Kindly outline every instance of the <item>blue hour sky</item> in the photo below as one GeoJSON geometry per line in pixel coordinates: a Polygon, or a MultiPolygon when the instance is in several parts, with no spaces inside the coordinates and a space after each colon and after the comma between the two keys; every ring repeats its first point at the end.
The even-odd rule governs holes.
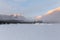
{"type": "Polygon", "coordinates": [[[24,16],[28,16],[32,17],[37,16],[44,14],[48,11],[58,7],[60,7],[60,0],[0,0],[0,13],[3,14],[7,14],[20,13],[24,15],[24,16]]]}

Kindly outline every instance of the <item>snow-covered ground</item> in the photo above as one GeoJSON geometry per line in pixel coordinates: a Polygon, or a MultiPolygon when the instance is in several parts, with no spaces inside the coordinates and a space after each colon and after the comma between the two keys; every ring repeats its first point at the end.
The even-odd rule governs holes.
{"type": "Polygon", "coordinates": [[[0,40],[60,40],[60,24],[3,24],[5,25],[0,25],[0,40]]]}

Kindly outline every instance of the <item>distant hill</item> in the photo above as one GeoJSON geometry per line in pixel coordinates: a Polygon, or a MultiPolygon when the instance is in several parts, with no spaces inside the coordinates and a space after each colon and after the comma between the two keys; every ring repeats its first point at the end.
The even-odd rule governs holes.
{"type": "Polygon", "coordinates": [[[33,20],[27,18],[21,15],[16,14],[10,15],[1,15],[0,13],[0,23],[33,23],[33,20]]]}
{"type": "MultiPolygon", "coordinates": [[[[46,23],[60,23],[60,7],[58,8],[57,8],[47,12],[46,14],[41,16],[40,18],[39,16],[39,21],[41,21],[41,20],[46,23]]],[[[38,16],[37,15],[37,17],[38,17],[38,16]]]]}

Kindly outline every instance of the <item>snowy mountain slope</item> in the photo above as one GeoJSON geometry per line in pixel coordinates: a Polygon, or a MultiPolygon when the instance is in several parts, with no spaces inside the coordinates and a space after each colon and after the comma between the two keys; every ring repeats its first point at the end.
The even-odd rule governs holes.
{"type": "Polygon", "coordinates": [[[60,7],[58,8],[57,8],[47,12],[48,13],[44,15],[43,14],[41,18],[39,18],[40,22],[42,19],[43,22],[52,23],[60,23],[60,7]]]}
{"type": "Polygon", "coordinates": [[[16,20],[21,21],[22,20],[23,21],[27,19],[23,16],[19,16],[15,15],[17,16],[11,15],[1,15],[0,13],[0,20],[16,20]]]}

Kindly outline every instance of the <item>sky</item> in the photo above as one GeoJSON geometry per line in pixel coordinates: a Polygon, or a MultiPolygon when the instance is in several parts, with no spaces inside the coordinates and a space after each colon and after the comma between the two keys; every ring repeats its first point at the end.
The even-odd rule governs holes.
{"type": "Polygon", "coordinates": [[[0,14],[10,14],[19,13],[25,16],[30,17],[39,16],[44,14],[48,11],[58,7],[60,7],[60,0],[0,0],[0,14]]]}

